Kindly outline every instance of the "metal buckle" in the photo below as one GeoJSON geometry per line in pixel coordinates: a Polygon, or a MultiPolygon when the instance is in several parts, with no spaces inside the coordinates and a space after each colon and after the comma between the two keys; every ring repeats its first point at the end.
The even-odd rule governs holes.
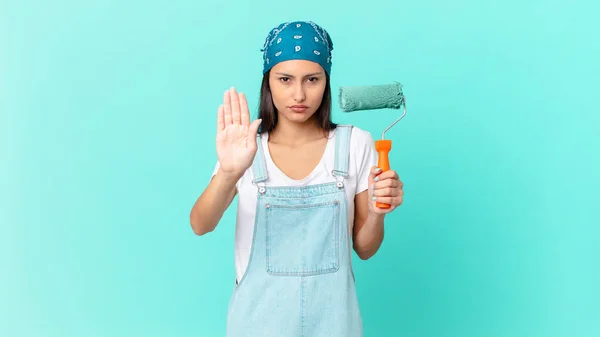
{"type": "Polygon", "coordinates": [[[266,186],[265,182],[259,182],[257,183],[253,181],[252,184],[258,187],[259,193],[264,194],[266,191],[266,186]]]}
{"type": "MultiPolygon", "coordinates": [[[[343,183],[345,179],[344,175],[341,174],[337,174],[335,173],[340,171],[332,170],[331,172],[333,176],[334,176],[336,180],[336,184],[339,189],[341,189],[344,187],[344,183],[343,183]]],[[[345,175],[346,177],[347,175],[347,174],[345,175]]]]}

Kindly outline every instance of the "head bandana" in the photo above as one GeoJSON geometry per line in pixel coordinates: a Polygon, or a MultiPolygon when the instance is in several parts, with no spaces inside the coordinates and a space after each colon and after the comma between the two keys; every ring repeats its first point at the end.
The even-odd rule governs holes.
{"type": "Polygon", "coordinates": [[[269,33],[265,41],[263,48],[263,74],[269,70],[279,62],[296,59],[312,61],[321,65],[329,75],[331,71],[331,61],[333,46],[332,40],[324,29],[310,21],[297,21],[283,23],[272,29],[269,33]]]}

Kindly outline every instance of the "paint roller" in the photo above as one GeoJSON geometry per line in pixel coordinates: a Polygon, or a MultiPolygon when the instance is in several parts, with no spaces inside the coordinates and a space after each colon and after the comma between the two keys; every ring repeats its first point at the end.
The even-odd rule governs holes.
{"type": "MultiPolygon", "coordinates": [[[[402,84],[395,82],[391,84],[368,86],[342,86],[339,90],[339,105],[343,112],[349,112],[363,110],[390,109],[399,109],[404,106],[404,111],[402,115],[387,127],[382,133],[381,139],[375,142],[375,147],[378,154],[378,167],[384,172],[390,170],[389,157],[389,153],[392,147],[392,141],[385,139],[385,133],[406,115],[406,100],[402,91],[402,84]]],[[[385,209],[390,208],[389,204],[376,202],[376,206],[385,209]]]]}

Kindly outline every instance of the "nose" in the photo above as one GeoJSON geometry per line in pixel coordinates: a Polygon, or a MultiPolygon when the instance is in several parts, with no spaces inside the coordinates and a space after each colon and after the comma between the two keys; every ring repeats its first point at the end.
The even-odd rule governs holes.
{"type": "Polygon", "coordinates": [[[295,86],[294,91],[294,100],[297,102],[302,102],[306,99],[306,95],[304,85],[301,81],[295,86]]]}

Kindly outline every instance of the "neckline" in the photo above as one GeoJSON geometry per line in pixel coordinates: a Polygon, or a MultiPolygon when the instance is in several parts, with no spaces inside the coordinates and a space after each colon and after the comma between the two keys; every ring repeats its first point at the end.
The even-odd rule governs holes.
{"type": "Polygon", "coordinates": [[[330,150],[334,139],[333,137],[335,134],[335,129],[329,130],[329,132],[326,146],[319,160],[319,161],[307,176],[301,179],[294,179],[290,177],[279,168],[272,159],[268,143],[269,135],[268,133],[265,133],[265,137],[261,137],[261,145],[263,148],[263,152],[265,155],[265,159],[269,161],[278,173],[288,181],[293,183],[300,184],[312,178],[324,164],[325,158],[330,150]]]}

